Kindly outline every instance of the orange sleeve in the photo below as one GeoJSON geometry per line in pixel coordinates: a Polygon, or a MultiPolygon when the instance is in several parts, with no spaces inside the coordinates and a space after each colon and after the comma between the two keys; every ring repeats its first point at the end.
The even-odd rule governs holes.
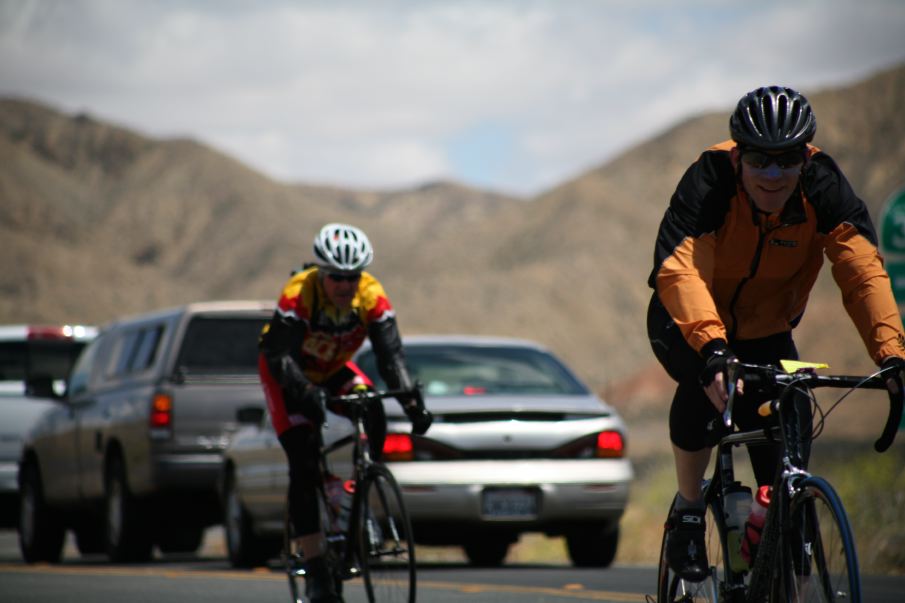
{"type": "Polygon", "coordinates": [[[714,268],[714,258],[716,239],[712,232],[697,238],[687,236],[675,248],[672,254],[663,261],[656,277],[656,288],[661,301],[691,347],[699,352],[704,345],[714,339],[727,339],[726,328],[718,313],[711,291],[711,286],[714,268]]]}
{"type": "Polygon", "coordinates": [[[905,338],[901,316],[892,292],[890,282],[877,248],[852,225],[846,222],[841,224],[831,231],[827,240],[826,254],[832,263],[832,274],[841,291],[845,308],[857,328],[872,359],[879,365],[888,356],[905,357],[905,338]]]}

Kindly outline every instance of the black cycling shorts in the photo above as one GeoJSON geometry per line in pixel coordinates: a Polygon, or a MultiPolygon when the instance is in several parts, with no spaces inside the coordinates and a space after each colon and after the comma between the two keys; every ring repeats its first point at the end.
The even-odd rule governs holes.
{"type": "MultiPolygon", "coordinates": [[[[671,404],[669,422],[671,443],[683,450],[695,451],[714,446],[728,432],[723,423],[721,415],[711,403],[699,381],[699,377],[704,368],[704,359],[690,347],[654,293],[649,306],[647,321],[648,333],[655,356],[667,372],[678,384],[671,404]]],[[[741,362],[778,365],[781,359],[799,359],[790,330],[759,339],[729,341],[729,347],[741,362]]],[[[765,420],[757,414],[757,408],[765,399],[750,395],[737,398],[734,410],[734,421],[742,431],[766,426],[765,420]]],[[[773,471],[776,465],[776,452],[768,447],[752,447],[749,451],[759,483],[771,483],[773,471]]]]}

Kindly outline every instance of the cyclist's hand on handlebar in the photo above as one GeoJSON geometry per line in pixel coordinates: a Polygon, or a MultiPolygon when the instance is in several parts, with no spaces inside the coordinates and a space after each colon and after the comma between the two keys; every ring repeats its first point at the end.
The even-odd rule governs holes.
{"type": "MultiPolygon", "coordinates": [[[[737,362],[737,358],[723,340],[712,340],[702,350],[705,360],[705,366],[699,378],[701,384],[706,394],[716,409],[721,413],[725,410],[728,398],[727,383],[727,368],[730,362],[737,362]]],[[[743,394],[743,382],[739,379],[736,385],[739,394],[743,394]]]]}
{"type": "Polygon", "coordinates": [[[300,395],[291,395],[286,401],[287,411],[291,413],[301,413],[313,423],[318,426],[324,424],[326,407],[329,397],[327,391],[323,388],[315,385],[309,384],[300,395]]]}
{"type": "Polygon", "coordinates": [[[433,421],[433,415],[424,406],[418,407],[406,408],[406,415],[412,423],[412,433],[416,435],[422,435],[428,431],[433,421]]]}
{"type": "Polygon", "coordinates": [[[410,392],[410,396],[406,397],[399,401],[403,403],[403,408],[412,425],[412,433],[416,435],[422,435],[427,432],[433,421],[433,415],[426,409],[421,392],[420,385],[416,385],[410,392]]]}
{"type": "Polygon", "coordinates": [[[905,380],[905,359],[900,357],[890,356],[885,359],[881,366],[888,390],[893,394],[898,394],[902,391],[903,385],[903,380],[905,380]]]}

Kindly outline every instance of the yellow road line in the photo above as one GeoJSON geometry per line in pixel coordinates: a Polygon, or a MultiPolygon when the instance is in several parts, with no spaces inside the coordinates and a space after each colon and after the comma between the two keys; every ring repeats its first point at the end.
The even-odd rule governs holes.
{"type": "MultiPolygon", "coordinates": [[[[0,573],[14,573],[109,576],[139,576],[162,577],[174,579],[184,578],[203,579],[214,578],[240,580],[265,580],[282,581],[286,579],[283,573],[266,569],[247,571],[226,570],[178,569],[119,567],[64,566],[47,564],[24,565],[10,564],[0,564],[0,573]]],[[[593,601],[634,602],[645,602],[644,596],[639,594],[610,591],[584,590],[581,584],[567,584],[560,588],[522,586],[502,584],[472,583],[464,583],[443,581],[419,580],[417,588],[477,594],[489,593],[542,594],[553,596],[593,601]]],[[[361,581],[357,579],[352,584],[361,581]]]]}

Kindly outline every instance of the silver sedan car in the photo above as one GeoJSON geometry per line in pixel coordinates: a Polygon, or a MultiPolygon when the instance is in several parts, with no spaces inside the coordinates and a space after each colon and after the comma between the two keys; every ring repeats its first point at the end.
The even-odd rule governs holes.
{"type": "MultiPolygon", "coordinates": [[[[578,566],[607,566],[614,560],[619,540],[619,522],[626,505],[633,469],[626,455],[626,427],[616,411],[587,389],[550,351],[531,341],[465,336],[423,336],[404,339],[407,363],[424,390],[426,404],[436,421],[424,436],[413,436],[398,404],[387,402],[388,434],[382,456],[401,486],[417,543],[461,546],[474,565],[493,566],[502,564],[510,547],[525,531],[565,536],[570,559],[578,566]]],[[[223,485],[227,542],[231,561],[238,566],[256,565],[278,550],[282,530],[288,477],[284,456],[267,419],[249,415],[254,424],[239,431],[226,453],[223,485]]],[[[350,432],[344,418],[330,414],[324,438],[329,442],[350,432]]],[[[382,389],[372,351],[366,345],[355,359],[382,389]]],[[[349,468],[349,455],[340,453],[330,460],[332,470],[342,476],[349,468]]]]}

